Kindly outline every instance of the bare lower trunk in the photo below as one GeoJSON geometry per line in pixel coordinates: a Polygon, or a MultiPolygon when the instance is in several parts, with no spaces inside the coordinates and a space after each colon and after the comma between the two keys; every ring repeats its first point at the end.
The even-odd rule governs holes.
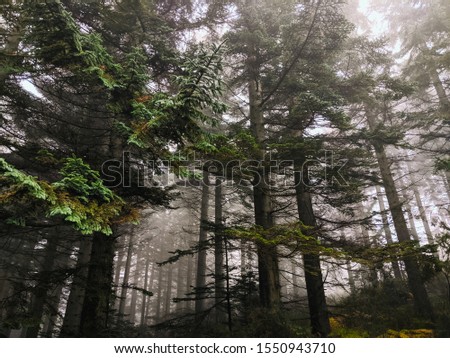
{"type": "MultiPolygon", "coordinates": [[[[193,265],[194,257],[190,255],[187,258],[187,267],[186,282],[186,286],[187,292],[191,292],[192,287],[192,283],[193,269],[194,263],[193,265]]],[[[192,301],[190,300],[186,300],[185,303],[185,308],[189,311],[192,307],[192,301]]]]}
{"type": "Polygon", "coordinates": [[[133,254],[133,236],[130,236],[128,245],[124,276],[121,288],[120,302],[119,304],[118,317],[119,321],[124,319],[126,303],[129,281],[129,277],[131,266],[131,262],[133,254]]]}
{"type": "MultiPolygon", "coordinates": [[[[133,286],[135,287],[139,287],[139,279],[141,271],[141,262],[140,262],[142,250],[137,250],[136,258],[136,262],[135,269],[133,277],[133,286]]],[[[133,288],[131,298],[129,316],[130,314],[130,320],[133,324],[136,320],[135,317],[136,313],[137,297],[138,290],[134,289],[133,288]]]]}
{"type": "Polygon", "coordinates": [[[218,178],[216,181],[215,190],[215,236],[214,240],[215,272],[214,274],[215,278],[215,301],[216,323],[222,322],[224,318],[222,306],[222,302],[225,298],[224,285],[224,262],[222,229],[223,223],[222,200],[222,180],[218,178]]]}
{"type": "MultiPolygon", "coordinates": [[[[320,259],[319,254],[314,253],[304,252],[303,255],[305,278],[307,292],[311,326],[313,335],[323,337],[327,337],[331,330],[329,321],[328,310],[325,295],[324,283],[322,275],[320,259]]],[[[311,194],[307,190],[306,184],[307,178],[307,168],[303,173],[295,172],[295,179],[297,203],[298,212],[300,221],[305,225],[314,229],[316,226],[316,220],[313,211],[311,194]]],[[[306,234],[314,236],[314,232],[306,234]]]]}
{"type": "Polygon", "coordinates": [[[70,292],[60,336],[63,337],[73,337],[78,335],[79,331],[81,315],[85,293],[85,282],[87,281],[88,271],[88,266],[91,254],[92,246],[92,238],[83,238],[81,241],[77,260],[76,269],[70,289],[70,292]]]}
{"type": "Polygon", "coordinates": [[[108,324],[110,313],[110,305],[112,298],[112,289],[113,269],[115,250],[115,238],[99,233],[94,233],[91,256],[86,284],[85,297],[81,314],[80,333],[82,337],[99,337],[107,335],[108,324]]]}
{"type": "MultiPolygon", "coordinates": [[[[147,300],[147,295],[145,291],[144,293],[143,291],[141,309],[140,314],[141,312],[140,319],[140,326],[143,327],[146,325],[146,320],[147,300]]],[[[143,289],[146,291],[148,290],[149,272],[150,258],[148,254],[147,255],[145,265],[144,285],[143,289]]]]}
{"type": "Polygon", "coordinates": [[[44,262],[39,273],[38,273],[36,281],[36,286],[33,293],[31,308],[30,309],[31,317],[30,321],[34,323],[32,326],[27,327],[25,336],[28,338],[34,338],[38,336],[43,313],[46,302],[48,296],[48,292],[52,284],[51,281],[52,271],[57,253],[58,231],[56,230],[54,234],[52,231],[47,239],[47,245],[45,251],[45,255],[44,262]]]}
{"type": "MultiPolygon", "coordinates": [[[[261,106],[262,96],[261,83],[259,79],[259,69],[256,64],[249,61],[249,70],[250,74],[249,85],[250,115],[250,124],[253,135],[260,148],[255,162],[256,166],[253,181],[253,190],[255,221],[256,225],[265,229],[269,229],[274,225],[269,183],[269,174],[264,162],[265,158],[265,150],[264,146],[265,136],[264,120],[261,106]]],[[[281,294],[280,289],[277,247],[273,245],[262,242],[257,242],[259,288],[260,302],[262,306],[272,310],[279,308],[281,294]]]]}
{"type": "Polygon", "coordinates": [[[422,201],[422,199],[416,184],[416,179],[414,174],[413,173],[410,163],[407,163],[408,169],[412,184],[412,188],[414,193],[414,197],[418,208],[419,210],[419,214],[424,227],[425,232],[429,244],[434,244],[434,240],[426,213],[426,211],[422,201]]]}
{"type": "MultiPolygon", "coordinates": [[[[188,290],[185,286],[184,274],[185,274],[184,268],[186,261],[186,259],[187,258],[183,257],[178,260],[177,265],[177,270],[176,291],[176,297],[179,299],[184,298],[185,294],[188,290]]],[[[184,302],[185,301],[178,301],[176,304],[176,310],[179,311],[183,310],[184,302]]]]}
{"type": "Polygon", "coordinates": [[[166,288],[165,295],[164,311],[164,315],[166,318],[170,315],[171,311],[171,305],[172,287],[173,281],[172,283],[173,273],[173,265],[169,263],[168,271],[166,288]]]}
{"type": "Polygon", "coordinates": [[[356,288],[354,276],[351,265],[350,261],[347,261],[346,266],[347,271],[348,275],[348,279],[350,290],[350,291],[353,295],[356,291],[356,288]]]}
{"type": "Polygon", "coordinates": [[[158,270],[158,288],[157,292],[156,305],[155,322],[158,323],[160,322],[161,316],[162,293],[163,279],[163,274],[164,266],[160,266],[158,270]]]}
{"type": "MultiPolygon", "coordinates": [[[[382,219],[383,227],[385,234],[385,238],[388,245],[392,245],[393,243],[392,234],[389,223],[384,201],[384,198],[380,188],[377,184],[376,188],[377,196],[380,208],[380,212],[382,219]]],[[[392,267],[395,279],[401,280],[403,278],[401,272],[399,264],[397,260],[392,260],[392,267]]]]}
{"type": "Polygon", "coordinates": [[[207,228],[209,200],[209,174],[205,172],[203,181],[202,190],[200,221],[199,244],[199,250],[197,256],[197,263],[195,291],[195,312],[197,321],[201,320],[201,314],[205,309],[205,305],[206,273],[206,266],[207,252],[206,248],[208,231],[207,228]]]}

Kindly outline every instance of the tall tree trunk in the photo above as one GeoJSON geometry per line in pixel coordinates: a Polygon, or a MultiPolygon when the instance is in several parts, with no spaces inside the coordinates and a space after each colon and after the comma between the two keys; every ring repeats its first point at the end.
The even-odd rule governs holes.
{"type": "Polygon", "coordinates": [[[420,237],[419,237],[412,212],[411,206],[405,200],[405,204],[404,205],[408,220],[408,222],[412,236],[415,241],[420,242],[420,237]]]}
{"type": "MultiPolygon", "coordinates": [[[[187,258],[183,257],[178,260],[177,265],[177,270],[176,291],[176,297],[179,299],[184,298],[185,294],[188,290],[185,286],[185,280],[183,279],[184,275],[184,270],[183,265],[184,267],[186,263],[186,259],[187,258]]],[[[184,301],[178,301],[176,304],[176,310],[179,311],[183,310],[184,301]]]]}
{"type": "Polygon", "coordinates": [[[410,163],[408,161],[407,165],[414,195],[415,200],[418,208],[419,210],[419,214],[424,227],[425,232],[429,244],[434,244],[434,240],[429,223],[428,219],[426,215],[426,211],[422,201],[422,199],[416,184],[416,179],[411,167],[410,163]]]}
{"type": "Polygon", "coordinates": [[[98,232],[93,235],[92,251],[89,265],[89,269],[85,288],[85,297],[81,314],[80,333],[81,337],[101,337],[107,335],[108,324],[110,312],[110,305],[112,298],[112,289],[113,269],[115,250],[115,243],[116,239],[114,235],[108,236],[98,232]]]}
{"type": "Polygon", "coordinates": [[[173,281],[172,283],[173,275],[173,266],[172,264],[168,264],[168,271],[166,289],[165,293],[164,308],[164,315],[166,319],[170,314],[171,312],[171,305],[172,287],[173,281]]]}
{"type": "MultiPolygon", "coordinates": [[[[375,139],[372,143],[375,150],[376,155],[386,195],[389,205],[398,239],[401,244],[406,244],[411,242],[409,231],[403,214],[403,210],[395,184],[391,170],[389,161],[385,152],[384,145],[375,139]]],[[[405,264],[405,269],[407,273],[409,287],[414,297],[414,301],[416,309],[419,315],[434,322],[434,317],[433,312],[421,273],[420,267],[416,257],[409,255],[401,257],[405,264]]],[[[375,118],[370,108],[366,108],[366,115],[370,130],[375,131],[377,127],[375,118]]]]}
{"type": "Polygon", "coordinates": [[[207,252],[206,248],[208,231],[207,228],[209,201],[209,174],[205,171],[202,186],[202,194],[201,203],[200,220],[199,243],[199,250],[197,256],[197,265],[195,290],[195,307],[196,319],[197,321],[201,320],[201,314],[205,309],[206,269],[207,252]]]}
{"type": "Polygon", "coordinates": [[[215,187],[215,236],[214,240],[215,248],[215,303],[216,323],[222,322],[224,317],[221,302],[225,299],[224,284],[224,269],[223,236],[222,238],[223,222],[222,197],[222,180],[217,177],[215,187]]]}
{"type": "MultiPolygon", "coordinates": [[[[193,270],[194,262],[193,264],[194,258],[194,256],[188,254],[187,259],[187,264],[186,283],[186,289],[187,293],[191,292],[193,279],[193,270]]],[[[192,301],[190,300],[186,300],[185,303],[185,308],[189,311],[192,307],[192,301]]]]}
{"type": "Polygon", "coordinates": [[[127,295],[128,291],[129,281],[129,276],[131,267],[131,263],[133,254],[133,232],[129,239],[129,243],[128,245],[124,276],[122,284],[120,299],[118,315],[118,320],[121,321],[124,319],[125,313],[127,295]]]}
{"type": "MultiPolygon", "coordinates": [[[[377,196],[379,204],[383,227],[385,234],[385,238],[388,245],[392,245],[393,243],[392,233],[390,227],[384,201],[384,197],[381,191],[381,189],[377,184],[376,188],[377,196]]],[[[395,279],[402,280],[402,276],[399,264],[397,260],[392,260],[392,267],[395,279]]]]}
{"type": "Polygon", "coordinates": [[[158,286],[156,303],[155,322],[155,323],[159,323],[161,318],[161,312],[162,296],[163,276],[164,265],[159,267],[158,276],[158,286]]]}
{"type": "MultiPolygon", "coordinates": [[[[152,266],[152,270],[149,278],[149,274],[150,258],[148,254],[147,255],[145,267],[144,287],[144,291],[146,291],[148,291],[147,290],[151,292],[151,288],[149,288],[149,280],[153,280],[154,270],[154,263],[152,266]]],[[[147,294],[144,292],[143,295],[142,300],[141,311],[140,324],[142,330],[147,324],[147,312],[148,308],[147,299],[147,294]]]]}
{"type": "MultiPolygon", "coordinates": [[[[64,282],[61,280],[54,289],[51,290],[48,301],[48,309],[47,316],[43,331],[43,335],[46,337],[53,337],[56,323],[59,316],[59,308],[61,300],[64,287],[64,282]]],[[[69,268],[70,255],[66,252],[63,252],[59,259],[57,258],[54,266],[54,270],[67,269],[69,268]]]]}
{"type": "MultiPolygon", "coordinates": [[[[318,254],[314,253],[304,252],[303,257],[305,277],[311,325],[313,335],[323,337],[327,337],[331,330],[329,321],[328,310],[325,296],[324,283],[321,269],[320,258],[318,254]]],[[[307,189],[308,173],[308,169],[303,165],[304,161],[301,160],[303,172],[295,171],[295,184],[298,214],[300,221],[305,225],[314,229],[316,226],[316,221],[313,210],[311,194],[307,189]]],[[[314,231],[306,234],[315,236],[314,231]]]]}
{"type": "Polygon", "coordinates": [[[350,291],[353,295],[356,291],[356,288],[354,276],[351,265],[350,261],[347,261],[346,263],[346,267],[348,275],[348,279],[350,290],[350,291]]]}
{"type": "MultiPolygon", "coordinates": [[[[371,286],[377,286],[378,282],[378,276],[376,268],[374,263],[369,263],[364,271],[364,279],[368,281],[369,282],[371,286]]],[[[364,224],[360,224],[360,229],[362,238],[362,242],[365,247],[370,248],[372,245],[369,232],[364,224]]],[[[359,210],[363,217],[367,216],[366,215],[364,208],[361,202],[358,206],[359,210]]]]}
{"type": "Polygon", "coordinates": [[[117,298],[115,302],[115,307],[118,312],[120,302],[120,298],[119,294],[121,291],[120,285],[120,281],[121,273],[124,262],[123,263],[124,256],[126,251],[124,247],[119,247],[117,251],[117,259],[115,267],[114,284],[114,290],[116,298],[117,298]]]}
{"type": "Polygon", "coordinates": [[[33,294],[31,307],[30,311],[31,315],[30,321],[34,322],[31,326],[27,327],[25,336],[28,338],[33,338],[37,337],[39,332],[45,305],[48,296],[48,292],[52,284],[51,282],[52,272],[57,252],[57,245],[59,238],[59,233],[57,229],[53,232],[48,233],[47,244],[44,255],[44,261],[40,271],[37,276],[36,285],[33,294]]]}
{"type": "Polygon", "coordinates": [[[291,263],[292,282],[293,286],[293,295],[294,299],[295,299],[299,298],[300,294],[299,284],[299,280],[297,272],[297,267],[293,260],[291,263]]]}
{"type": "MultiPolygon", "coordinates": [[[[262,93],[260,77],[260,70],[256,62],[257,55],[255,51],[248,61],[247,67],[249,74],[249,82],[248,87],[249,91],[250,117],[250,127],[253,135],[259,148],[257,152],[256,163],[256,168],[254,168],[253,187],[254,210],[255,216],[255,224],[264,229],[269,229],[274,225],[269,183],[270,178],[265,163],[265,132],[262,105],[262,93]]],[[[271,310],[278,310],[281,295],[280,288],[277,246],[261,242],[257,242],[258,267],[259,283],[259,292],[261,305],[271,310]]]]}
{"type": "Polygon", "coordinates": [[[43,336],[51,338],[54,334],[55,326],[58,316],[59,311],[58,311],[62,293],[64,286],[63,284],[59,284],[56,288],[52,293],[53,294],[49,297],[49,301],[48,310],[49,310],[44,327],[43,332],[43,336]]]}
{"type": "Polygon", "coordinates": [[[78,255],[76,267],[72,283],[70,287],[70,292],[65,313],[62,327],[60,337],[76,337],[79,333],[81,315],[85,294],[85,282],[87,281],[88,271],[88,266],[91,254],[92,246],[92,239],[87,237],[81,240],[78,255]]]}
{"type": "MultiPolygon", "coordinates": [[[[136,258],[136,262],[135,269],[133,277],[133,286],[138,287],[139,287],[139,279],[141,271],[141,251],[142,253],[141,249],[137,250],[136,258]]],[[[133,324],[135,321],[136,310],[137,300],[137,290],[133,288],[132,292],[130,306],[130,320],[133,324]]]]}

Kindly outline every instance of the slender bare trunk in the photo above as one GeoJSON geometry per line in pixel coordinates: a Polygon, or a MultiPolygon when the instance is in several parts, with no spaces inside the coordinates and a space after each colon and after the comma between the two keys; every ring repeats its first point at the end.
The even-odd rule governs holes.
{"type": "Polygon", "coordinates": [[[205,172],[202,187],[201,209],[200,216],[199,246],[199,250],[197,256],[197,263],[195,291],[195,311],[197,320],[201,319],[201,314],[205,309],[205,305],[206,273],[206,266],[207,252],[206,247],[208,230],[207,230],[209,199],[209,174],[205,172]]]}
{"type": "Polygon", "coordinates": [[[215,293],[216,319],[216,323],[220,323],[224,319],[223,311],[221,308],[221,303],[224,299],[225,295],[224,288],[225,283],[224,280],[224,269],[223,236],[222,238],[223,222],[222,197],[222,180],[217,177],[215,187],[215,238],[214,242],[215,246],[215,293]]]}
{"type": "Polygon", "coordinates": [[[164,315],[166,318],[170,315],[171,311],[171,305],[172,287],[173,281],[172,283],[173,275],[173,265],[169,263],[168,268],[167,282],[166,287],[164,305],[164,315]]]}
{"type": "Polygon", "coordinates": [[[140,314],[141,312],[140,319],[140,324],[141,328],[145,326],[146,324],[146,320],[147,300],[147,295],[145,291],[149,290],[148,289],[149,274],[150,258],[147,252],[146,256],[147,255],[145,263],[144,288],[143,286],[144,291],[142,295],[142,300],[141,309],[140,314]]]}
{"type": "Polygon", "coordinates": [[[434,244],[434,239],[429,223],[426,213],[425,207],[424,207],[422,199],[416,184],[416,178],[412,170],[410,163],[408,162],[407,164],[410,178],[412,185],[414,196],[419,212],[420,217],[423,224],[426,236],[429,244],[434,244]]]}
{"type": "MultiPolygon", "coordinates": [[[[139,287],[139,281],[141,270],[141,250],[137,250],[136,258],[136,262],[135,269],[133,277],[133,286],[135,287],[139,287]]],[[[129,315],[130,313],[130,320],[133,324],[136,320],[135,318],[136,314],[137,296],[138,291],[137,290],[133,288],[131,297],[130,308],[129,315]]]]}
{"type": "Polygon", "coordinates": [[[156,308],[155,319],[156,323],[159,323],[161,318],[161,312],[162,296],[163,276],[163,274],[164,266],[160,266],[158,269],[158,286],[156,304],[156,308]]]}
{"type": "Polygon", "coordinates": [[[130,235],[129,241],[125,266],[124,276],[122,284],[120,299],[118,315],[119,322],[124,319],[126,303],[129,282],[129,278],[131,266],[131,262],[133,254],[133,234],[130,235]]]}
{"type": "MultiPolygon", "coordinates": [[[[377,196],[379,204],[381,217],[382,219],[383,227],[385,234],[385,238],[388,245],[393,245],[393,240],[389,222],[384,201],[384,197],[381,191],[381,189],[377,184],[376,188],[377,196]]],[[[392,260],[392,267],[395,279],[401,280],[402,276],[399,264],[397,260],[392,260]]]]}
{"type": "MultiPolygon", "coordinates": [[[[190,255],[188,256],[187,257],[187,265],[186,284],[186,289],[187,293],[191,292],[193,279],[192,277],[193,275],[194,257],[190,255]]],[[[185,308],[189,311],[192,307],[192,301],[190,300],[186,300],[185,303],[185,308]]]]}

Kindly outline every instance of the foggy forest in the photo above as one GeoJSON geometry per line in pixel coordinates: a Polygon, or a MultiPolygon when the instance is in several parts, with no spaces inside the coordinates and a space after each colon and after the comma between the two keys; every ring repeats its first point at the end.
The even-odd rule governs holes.
{"type": "Polygon", "coordinates": [[[0,337],[266,337],[419,338],[450,337],[450,80],[450,1],[444,0],[38,0],[0,0],[0,337]]]}

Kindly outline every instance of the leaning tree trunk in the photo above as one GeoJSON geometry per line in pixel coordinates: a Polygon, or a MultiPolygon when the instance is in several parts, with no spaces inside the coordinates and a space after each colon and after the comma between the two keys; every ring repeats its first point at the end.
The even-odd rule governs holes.
{"type": "MultiPolygon", "coordinates": [[[[408,244],[412,243],[409,232],[403,212],[403,208],[398,194],[383,143],[375,139],[372,142],[376,155],[386,195],[389,205],[398,239],[401,244],[408,244]]],[[[409,255],[401,257],[405,264],[405,268],[408,278],[408,285],[414,297],[415,308],[420,316],[434,322],[434,317],[433,312],[417,258],[417,257],[409,255]]],[[[376,120],[370,109],[366,108],[366,114],[370,130],[375,132],[376,128],[376,120]]]]}
{"type": "Polygon", "coordinates": [[[111,237],[98,232],[93,234],[93,239],[91,256],[86,284],[85,297],[81,314],[80,333],[81,337],[101,337],[107,335],[108,324],[110,316],[110,305],[113,295],[112,285],[113,273],[113,267],[115,251],[115,243],[116,239],[113,234],[111,237]]]}

